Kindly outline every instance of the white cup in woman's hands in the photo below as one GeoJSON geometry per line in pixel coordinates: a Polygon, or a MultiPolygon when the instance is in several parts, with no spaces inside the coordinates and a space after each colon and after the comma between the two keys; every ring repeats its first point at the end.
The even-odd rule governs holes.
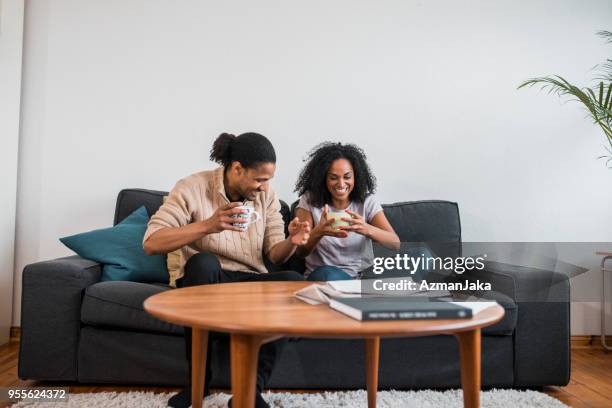
{"type": "Polygon", "coordinates": [[[328,205],[325,205],[321,217],[319,224],[317,226],[318,232],[322,235],[326,236],[330,236],[340,238],[346,238],[349,232],[338,229],[339,226],[344,225],[348,225],[347,221],[342,220],[342,218],[350,217],[350,215],[344,211],[329,211],[328,205]]]}
{"type": "Polygon", "coordinates": [[[330,224],[332,228],[337,230],[342,226],[348,226],[351,224],[347,221],[343,219],[347,218],[351,218],[350,214],[349,214],[343,210],[339,210],[341,211],[331,211],[327,214],[327,218],[328,220],[332,220],[334,221],[330,224]]]}

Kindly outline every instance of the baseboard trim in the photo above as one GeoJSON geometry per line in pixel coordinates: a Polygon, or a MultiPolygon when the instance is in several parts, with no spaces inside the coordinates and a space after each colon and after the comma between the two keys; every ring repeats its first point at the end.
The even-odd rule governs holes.
{"type": "MultiPolygon", "coordinates": [[[[601,336],[597,335],[578,335],[576,336],[571,336],[571,349],[598,348],[604,349],[601,343],[601,336]]],[[[606,336],[606,345],[612,345],[612,336],[606,336]]]]}
{"type": "Polygon", "coordinates": [[[593,336],[589,335],[581,335],[577,336],[571,336],[571,348],[575,349],[576,348],[588,348],[592,347],[593,341],[593,336]]]}
{"type": "Polygon", "coordinates": [[[10,341],[19,341],[20,339],[20,327],[11,327],[10,330],[10,341]]]}

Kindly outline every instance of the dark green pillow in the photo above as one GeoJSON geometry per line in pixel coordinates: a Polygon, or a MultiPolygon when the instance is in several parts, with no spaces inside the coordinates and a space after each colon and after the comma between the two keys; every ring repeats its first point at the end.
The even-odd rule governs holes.
{"type": "Polygon", "coordinates": [[[142,246],[142,242],[149,218],[146,208],[142,206],[131,214],[120,223],[113,227],[96,230],[67,237],[60,238],[60,241],[83,258],[90,259],[103,265],[102,281],[167,282],[169,278],[165,257],[161,255],[148,256],[142,246]]]}

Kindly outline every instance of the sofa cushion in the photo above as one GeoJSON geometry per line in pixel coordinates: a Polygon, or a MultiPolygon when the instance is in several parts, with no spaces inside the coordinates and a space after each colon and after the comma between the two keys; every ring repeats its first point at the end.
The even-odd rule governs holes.
{"type": "MultiPolygon", "coordinates": [[[[155,332],[179,335],[183,334],[182,327],[161,321],[144,312],[143,305],[145,299],[155,294],[171,289],[168,285],[158,284],[151,284],[123,281],[114,281],[112,282],[100,282],[88,287],[85,292],[81,313],[81,319],[84,324],[95,326],[102,326],[141,331],[155,332]]],[[[496,324],[483,329],[483,335],[511,335],[516,327],[518,312],[518,306],[510,297],[495,291],[488,291],[484,297],[488,299],[497,301],[505,310],[504,318],[496,324]]]]}
{"type": "Polygon", "coordinates": [[[110,281],[106,282],[100,282],[88,287],[85,292],[81,312],[81,319],[84,324],[95,326],[102,326],[140,331],[156,332],[179,335],[183,335],[183,328],[157,319],[148,314],[143,308],[143,303],[146,298],[170,289],[169,285],[159,284],[152,284],[124,281],[110,281]]]}
{"type": "Polygon", "coordinates": [[[120,191],[117,198],[114,219],[114,225],[119,223],[137,209],[142,206],[146,207],[149,216],[153,215],[159,208],[162,205],[163,197],[167,195],[167,192],[142,189],[125,189],[120,191]]]}
{"type": "Polygon", "coordinates": [[[59,240],[82,257],[103,264],[101,281],[125,280],[143,282],[167,282],[168,276],[165,257],[161,255],[147,255],[142,246],[142,242],[149,219],[146,208],[142,206],[118,224],[112,227],[99,229],[62,238],[59,240]]]}
{"type": "Polygon", "coordinates": [[[418,243],[424,243],[437,257],[461,257],[461,228],[459,212],[457,203],[440,200],[424,200],[420,201],[402,202],[382,205],[385,215],[399,237],[403,245],[418,243]]]}
{"type": "Polygon", "coordinates": [[[384,213],[402,242],[457,242],[461,240],[461,230],[458,205],[453,202],[438,200],[403,202],[391,204],[383,204],[384,213]]]}

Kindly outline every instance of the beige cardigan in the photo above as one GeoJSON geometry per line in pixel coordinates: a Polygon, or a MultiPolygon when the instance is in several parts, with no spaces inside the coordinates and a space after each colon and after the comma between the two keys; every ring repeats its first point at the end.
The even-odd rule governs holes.
{"type": "MultiPolygon", "coordinates": [[[[267,254],[274,245],[285,239],[284,224],[280,211],[280,203],[274,191],[270,188],[258,194],[256,200],[245,203],[254,207],[261,217],[258,221],[250,225],[246,232],[229,231],[210,234],[180,249],[180,269],[170,272],[170,284],[174,286],[177,279],[183,276],[185,264],[189,257],[199,252],[205,252],[215,255],[219,260],[222,268],[227,270],[260,273],[268,273],[263,261],[263,253],[267,254]]],[[[223,182],[224,168],[220,167],[214,170],[200,172],[179,180],[170,193],[167,200],[151,218],[143,239],[143,244],[154,232],[167,227],[180,227],[198,221],[202,221],[210,217],[216,209],[230,202],[226,196],[223,182]]]]}

